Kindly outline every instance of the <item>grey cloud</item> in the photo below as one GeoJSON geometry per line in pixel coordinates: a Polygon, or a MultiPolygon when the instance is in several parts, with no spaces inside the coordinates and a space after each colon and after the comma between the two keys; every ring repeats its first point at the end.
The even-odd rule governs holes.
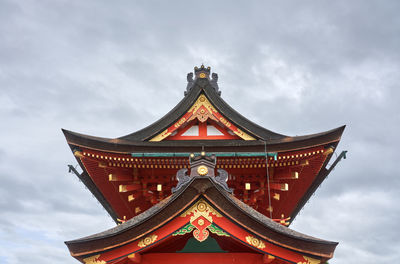
{"type": "Polygon", "coordinates": [[[400,21],[398,17],[399,3],[395,1],[304,1],[300,4],[292,1],[239,1],[234,4],[223,1],[145,1],[121,1],[117,3],[105,1],[3,1],[0,5],[0,141],[0,259],[6,263],[24,263],[29,255],[31,263],[74,263],[62,241],[88,235],[113,226],[113,222],[80,182],[67,172],[66,164],[77,165],[59,128],[64,128],[88,134],[109,137],[118,137],[144,127],[164,115],[182,98],[186,83],[186,73],[202,62],[219,74],[219,83],[223,98],[243,115],[276,132],[292,135],[315,133],[347,124],[339,150],[349,149],[348,158],[341,162],[296,219],[292,227],[308,234],[341,242],[331,263],[391,263],[399,258],[398,230],[395,225],[398,221],[400,180],[397,176],[397,156],[399,123],[399,74],[400,21]]]}

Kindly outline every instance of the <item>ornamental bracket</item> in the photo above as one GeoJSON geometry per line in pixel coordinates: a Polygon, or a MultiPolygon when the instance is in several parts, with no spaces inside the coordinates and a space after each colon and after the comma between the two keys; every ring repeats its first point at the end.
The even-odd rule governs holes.
{"type": "Polygon", "coordinates": [[[175,193],[190,182],[192,178],[197,177],[208,177],[223,189],[229,193],[234,191],[228,187],[227,182],[229,178],[229,175],[227,171],[222,169],[217,169],[217,175],[215,175],[216,159],[216,155],[207,155],[203,150],[200,155],[190,154],[189,160],[190,166],[190,173],[191,174],[187,175],[188,169],[184,168],[177,171],[176,178],[178,182],[177,186],[171,189],[172,193],[175,193]]]}

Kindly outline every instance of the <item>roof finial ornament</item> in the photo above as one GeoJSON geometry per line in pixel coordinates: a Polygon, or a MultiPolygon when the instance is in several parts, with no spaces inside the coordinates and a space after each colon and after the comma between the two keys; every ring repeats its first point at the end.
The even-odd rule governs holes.
{"type": "Polygon", "coordinates": [[[221,92],[219,91],[218,80],[218,74],[216,73],[212,73],[212,79],[210,79],[211,67],[205,67],[202,63],[200,67],[194,67],[194,72],[195,73],[191,72],[187,74],[187,79],[188,83],[186,89],[185,93],[184,91],[184,96],[186,96],[192,88],[193,87],[196,80],[200,78],[201,82],[200,86],[202,87],[207,84],[206,80],[208,80],[218,95],[221,95],[221,92]]]}
{"type": "Polygon", "coordinates": [[[185,97],[190,90],[194,84],[193,76],[193,72],[191,72],[187,74],[187,79],[188,83],[186,89],[185,93],[184,91],[184,95],[185,97]]]}
{"type": "Polygon", "coordinates": [[[218,74],[216,73],[212,73],[212,78],[210,82],[211,86],[214,88],[218,95],[221,95],[221,91],[219,91],[218,80],[218,74]]]}
{"type": "Polygon", "coordinates": [[[200,67],[200,68],[196,66],[194,69],[195,73],[195,79],[209,79],[210,77],[210,72],[211,68],[209,67],[206,68],[203,64],[200,67]]]}

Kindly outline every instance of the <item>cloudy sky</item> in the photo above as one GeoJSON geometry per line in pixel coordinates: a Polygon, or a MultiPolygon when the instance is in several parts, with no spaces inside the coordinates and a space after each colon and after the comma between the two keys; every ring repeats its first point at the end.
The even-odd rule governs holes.
{"type": "Polygon", "coordinates": [[[76,263],[62,242],[99,232],[114,226],[113,221],[74,175],[68,173],[67,164],[77,164],[61,132],[61,128],[104,137],[118,137],[142,128],[159,118],[181,100],[186,86],[186,74],[203,63],[219,74],[219,85],[224,99],[233,107],[250,119],[274,131],[289,135],[300,135],[324,131],[346,124],[346,129],[338,149],[349,151],[348,158],[340,163],[297,217],[291,228],[313,236],[340,242],[331,263],[395,263],[400,259],[400,190],[399,160],[400,102],[400,2],[396,0],[378,1],[207,1],[76,1],[66,0],[30,1],[0,0],[0,263],[76,263]]]}

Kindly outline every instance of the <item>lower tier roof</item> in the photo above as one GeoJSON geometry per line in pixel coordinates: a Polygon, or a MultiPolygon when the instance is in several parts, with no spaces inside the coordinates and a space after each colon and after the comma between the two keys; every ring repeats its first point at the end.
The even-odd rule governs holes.
{"type": "MultiPolygon", "coordinates": [[[[79,239],[65,242],[73,256],[81,260],[97,253],[100,257],[103,253],[105,258],[123,257],[122,252],[126,254],[143,253],[162,242],[166,238],[171,238],[172,233],[176,231],[176,226],[169,231],[165,229],[176,221],[180,221],[181,225],[186,225],[185,215],[189,215],[194,204],[203,201],[208,205],[215,216],[213,221],[224,231],[228,232],[233,239],[235,230],[242,234],[255,238],[271,246],[264,248],[248,242],[246,246],[267,254],[277,255],[279,250],[275,252],[273,248],[280,248],[294,254],[305,254],[315,259],[326,260],[332,257],[338,243],[319,239],[294,231],[271,220],[245,204],[224,190],[209,177],[194,177],[188,184],[172,195],[144,212],[120,225],[100,233],[79,239]],[[152,242],[145,246],[140,246],[140,240],[151,233],[154,238],[152,242]],[[138,240],[139,246],[135,252],[134,248],[138,240]],[[113,251],[121,253],[116,254],[108,253],[113,251]],[[162,232],[166,234],[161,236],[162,232]]],[[[235,240],[241,240],[240,235],[235,235],[235,240]]]]}

